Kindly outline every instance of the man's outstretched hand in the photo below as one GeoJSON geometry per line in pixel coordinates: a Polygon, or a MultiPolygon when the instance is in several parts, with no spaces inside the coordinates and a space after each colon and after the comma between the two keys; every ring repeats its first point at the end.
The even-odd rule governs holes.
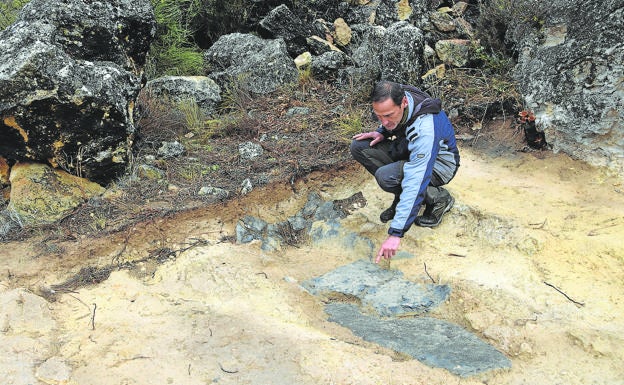
{"type": "Polygon", "coordinates": [[[379,263],[381,259],[391,259],[396,253],[400,245],[401,238],[396,236],[391,235],[382,243],[381,247],[376,256],[375,263],[379,263]]]}
{"type": "Polygon", "coordinates": [[[351,139],[357,140],[372,139],[371,143],[370,144],[371,147],[385,139],[384,138],[384,136],[380,133],[376,131],[372,131],[370,132],[362,133],[354,135],[351,139]]]}

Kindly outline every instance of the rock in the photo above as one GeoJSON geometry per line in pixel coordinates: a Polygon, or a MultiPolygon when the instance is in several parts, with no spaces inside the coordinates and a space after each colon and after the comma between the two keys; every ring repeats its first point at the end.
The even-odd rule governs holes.
{"type": "Polygon", "coordinates": [[[460,17],[465,13],[469,5],[468,3],[461,1],[459,1],[454,3],[452,7],[452,11],[455,16],[460,17]]]}
{"type": "Polygon", "coordinates": [[[420,29],[405,21],[392,24],[387,30],[382,47],[381,58],[381,77],[382,79],[415,85],[419,85],[421,80],[420,75],[422,71],[423,65],[424,37],[420,29]]]}
{"type": "Polygon", "coordinates": [[[227,190],[215,187],[209,186],[202,186],[199,191],[198,194],[200,196],[212,196],[216,198],[216,199],[223,200],[228,198],[229,197],[229,193],[227,190]]]}
{"type": "Polygon", "coordinates": [[[384,270],[379,265],[366,260],[359,260],[348,265],[342,266],[324,275],[304,282],[302,286],[312,294],[327,297],[333,297],[337,294],[351,298],[357,298],[363,309],[372,308],[378,315],[384,317],[411,314],[425,313],[442,303],[447,299],[450,293],[450,288],[446,285],[421,284],[408,281],[402,278],[402,273],[397,270],[384,270]]]}
{"type": "Polygon", "coordinates": [[[263,220],[256,218],[252,216],[246,216],[239,220],[236,226],[236,235],[237,243],[248,243],[255,239],[257,240],[261,240],[266,230],[268,224],[263,220]]]}
{"type": "Polygon", "coordinates": [[[346,46],[350,43],[352,35],[351,29],[348,25],[343,18],[339,18],[334,21],[334,31],[333,35],[335,43],[341,46],[346,46]]]}
{"type": "Polygon", "coordinates": [[[177,141],[171,142],[161,142],[161,146],[158,150],[158,156],[166,159],[171,158],[179,157],[185,153],[185,148],[182,144],[177,141]]]}
{"type": "Polygon", "coordinates": [[[312,56],[310,52],[306,51],[295,58],[295,63],[296,67],[300,70],[304,70],[310,67],[312,62],[312,56]]]}
{"type": "Polygon", "coordinates": [[[399,10],[398,6],[397,1],[393,0],[380,0],[376,10],[375,17],[375,24],[385,27],[389,27],[393,23],[400,21],[399,16],[399,10]]]}
{"type": "Polygon", "coordinates": [[[74,176],[64,171],[53,169],[47,165],[31,163],[18,163],[12,167],[10,178],[11,186],[11,192],[9,208],[17,214],[23,225],[42,224],[48,224],[56,222],[69,214],[77,207],[92,197],[100,195],[105,191],[103,187],[86,179],[74,176]]]}
{"type": "Polygon", "coordinates": [[[246,195],[249,193],[253,190],[253,185],[250,179],[248,178],[247,178],[243,180],[240,186],[240,194],[242,195],[246,195]]]}
{"type": "MultiPolygon", "coordinates": [[[[263,220],[252,216],[246,216],[239,221],[236,228],[237,242],[246,243],[256,240],[262,241],[262,249],[266,251],[278,250],[282,243],[295,246],[311,238],[318,243],[339,237],[345,248],[354,250],[364,242],[366,251],[371,249],[370,241],[364,239],[353,233],[343,234],[340,223],[336,220],[346,217],[349,213],[346,201],[351,201],[351,197],[341,201],[324,202],[318,194],[313,192],[309,194],[307,202],[299,212],[283,221],[270,224],[263,220]]],[[[354,205],[350,205],[351,209],[358,208],[354,205]]],[[[353,195],[359,197],[362,193],[353,195]]]]}
{"type": "Polygon", "coordinates": [[[149,93],[150,97],[158,98],[160,101],[164,97],[176,107],[178,103],[190,100],[196,103],[205,115],[209,116],[215,113],[219,104],[221,103],[221,89],[211,78],[204,76],[165,76],[148,82],[142,92],[149,93]]]}
{"type": "Polygon", "coordinates": [[[238,149],[241,160],[251,160],[258,157],[262,155],[264,151],[262,146],[256,143],[252,142],[246,142],[238,144],[238,149]]]}
{"type": "Polygon", "coordinates": [[[436,29],[442,32],[450,32],[455,30],[456,28],[453,18],[448,12],[440,12],[439,10],[431,13],[430,15],[430,19],[432,23],[436,29]]]}
{"type": "Polygon", "coordinates": [[[305,115],[306,115],[310,114],[312,110],[308,107],[300,107],[298,106],[289,108],[286,114],[286,116],[305,115]]]}
{"type": "Polygon", "coordinates": [[[328,52],[335,51],[340,51],[340,49],[334,45],[331,41],[324,39],[315,35],[306,38],[307,43],[310,48],[311,52],[316,55],[321,55],[328,52]]]}
{"type": "Polygon", "coordinates": [[[561,151],[594,165],[607,167],[621,175],[624,171],[624,119],[622,79],[624,75],[624,44],[618,33],[624,17],[621,0],[604,0],[588,3],[578,0],[569,1],[553,0],[545,7],[534,9],[531,1],[521,0],[514,5],[518,8],[530,10],[539,23],[530,24],[511,19],[506,38],[518,46],[519,56],[515,76],[526,104],[535,114],[538,127],[543,130],[554,151],[561,151]]]}
{"type": "Polygon", "coordinates": [[[333,80],[337,78],[341,68],[343,68],[346,61],[345,55],[341,52],[333,51],[329,51],[312,58],[312,72],[315,79],[320,80],[333,80]]]}
{"type": "Polygon", "coordinates": [[[470,40],[454,39],[448,40],[441,40],[435,43],[435,50],[439,58],[444,64],[456,67],[464,67],[470,62],[472,53],[471,44],[472,44],[470,40]]]}
{"type": "Polygon", "coordinates": [[[350,45],[351,53],[350,57],[353,64],[339,72],[339,82],[342,84],[367,85],[379,78],[381,71],[381,52],[385,37],[386,29],[380,26],[375,26],[367,24],[359,24],[357,25],[352,25],[352,40],[350,45]]]}
{"type": "Polygon", "coordinates": [[[310,34],[309,30],[299,17],[292,12],[285,4],[281,4],[270,11],[260,22],[261,32],[263,36],[270,38],[281,38],[285,43],[289,54],[294,57],[299,55],[307,50],[306,43],[306,37],[310,34]]]}
{"type": "Polygon", "coordinates": [[[375,2],[369,1],[364,4],[362,4],[356,7],[349,7],[348,11],[343,15],[347,23],[352,24],[374,24],[376,15],[377,3],[375,2]]]}
{"type": "Polygon", "coordinates": [[[461,18],[457,18],[453,20],[456,26],[456,29],[460,37],[464,38],[473,39],[475,36],[474,30],[470,23],[465,20],[466,19],[461,18]]]}
{"type": "Polygon", "coordinates": [[[32,161],[60,167],[102,184],[106,184],[124,172],[134,133],[132,116],[135,99],[141,87],[141,75],[148,49],[155,32],[155,20],[150,2],[146,0],[131,2],[116,0],[105,2],[85,2],[77,0],[33,0],[25,6],[16,22],[0,33],[0,137],[0,156],[12,161],[32,161]]]}
{"type": "Polygon", "coordinates": [[[59,357],[51,357],[38,367],[36,371],[36,378],[47,384],[54,385],[61,385],[68,384],[72,373],[71,369],[63,359],[59,357]]]}
{"type": "Polygon", "coordinates": [[[210,67],[209,77],[213,79],[223,89],[239,89],[249,92],[264,94],[275,91],[280,86],[297,81],[298,77],[298,71],[293,61],[288,54],[285,43],[282,39],[269,40],[260,38],[251,34],[234,33],[222,36],[204,54],[205,61],[210,67]]]}
{"type": "Polygon", "coordinates": [[[448,322],[427,317],[396,319],[381,319],[377,317],[366,315],[359,311],[355,305],[346,303],[330,303],[324,308],[330,316],[329,320],[351,329],[353,333],[367,340],[401,353],[404,353],[430,366],[444,368],[458,376],[465,377],[482,373],[492,370],[511,367],[511,361],[492,346],[487,344],[474,335],[458,326],[448,322]]]}
{"type": "Polygon", "coordinates": [[[9,184],[9,181],[10,167],[7,161],[4,157],[0,156],[0,186],[9,184]]]}
{"type": "Polygon", "coordinates": [[[144,178],[152,180],[159,180],[163,179],[165,175],[163,171],[151,165],[142,164],[137,167],[137,174],[140,178],[144,178]]]}

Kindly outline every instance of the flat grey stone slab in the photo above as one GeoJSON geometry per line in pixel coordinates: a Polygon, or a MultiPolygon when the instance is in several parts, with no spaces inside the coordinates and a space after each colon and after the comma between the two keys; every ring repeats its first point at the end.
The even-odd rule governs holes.
{"type": "Polygon", "coordinates": [[[461,327],[451,323],[422,315],[445,301],[451,292],[448,285],[423,284],[405,280],[401,271],[383,269],[378,265],[366,260],[359,260],[340,267],[321,276],[303,282],[302,286],[312,294],[337,299],[347,298],[351,303],[333,302],[326,305],[326,311],[330,316],[329,320],[350,329],[357,335],[366,340],[408,355],[430,366],[443,368],[459,376],[468,376],[491,370],[511,367],[511,361],[495,348],[461,327]],[[421,315],[415,318],[395,317],[408,314],[421,315]]]}
{"type": "Polygon", "coordinates": [[[302,286],[312,294],[331,297],[336,294],[342,294],[358,298],[363,307],[372,309],[381,316],[392,316],[416,313],[424,313],[444,302],[450,294],[450,287],[445,285],[421,284],[402,279],[402,272],[395,270],[386,270],[367,260],[359,260],[352,263],[338,268],[322,276],[303,282],[302,286]]]}
{"type": "Polygon", "coordinates": [[[347,303],[329,303],[325,309],[330,316],[329,320],[350,329],[357,335],[368,341],[373,342],[398,352],[404,353],[432,367],[444,368],[456,375],[464,377],[495,369],[511,368],[511,361],[500,352],[471,333],[452,323],[428,317],[383,319],[373,316],[363,314],[356,305],[347,303]]]}

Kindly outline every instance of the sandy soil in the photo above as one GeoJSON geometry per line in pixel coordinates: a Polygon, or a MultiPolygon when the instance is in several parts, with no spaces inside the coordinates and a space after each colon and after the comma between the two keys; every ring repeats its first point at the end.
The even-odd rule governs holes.
{"type": "MultiPolygon", "coordinates": [[[[26,367],[42,381],[85,385],[144,384],[624,384],[624,185],[603,172],[561,155],[522,153],[490,158],[464,148],[461,171],[449,187],[457,203],[437,229],[413,228],[402,242],[403,257],[392,261],[390,268],[401,270],[409,280],[445,282],[453,287],[450,300],[432,315],[460,324],[501,350],[512,360],[513,368],[462,379],[357,338],[350,331],[327,321],[321,302],[300,289],[298,283],[353,261],[370,257],[370,250],[345,250],[338,243],[286,248],[272,254],[261,251],[258,244],[236,245],[223,240],[234,235],[236,221],[245,213],[276,222],[300,210],[310,191],[319,191],[325,199],[341,199],[361,190],[369,204],[344,220],[343,225],[380,244],[387,228],[377,220],[387,197],[357,165],[333,174],[314,174],[298,183],[295,195],[289,186],[274,186],[223,205],[137,225],[125,233],[101,239],[80,239],[62,244],[63,254],[43,255],[35,242],[4,244],[0,261],[0,292],[21,288],[33,293],[63,281],[86,266],[106,266],[139,259],[164,246],[177,251],[195,242],[196,246],[163,263],[137,263],[136,268],[114,271],[106,281],[63,294],[43,306],[46,316],[22,333],[5,328],[2,335],[20,346],[0,362],[5,368],[26,367]],[[41,367],[52,360],[65,369],[49,375],[41,367]]],[[[27,384],[12,374],[9,384],[27,384]]]]}

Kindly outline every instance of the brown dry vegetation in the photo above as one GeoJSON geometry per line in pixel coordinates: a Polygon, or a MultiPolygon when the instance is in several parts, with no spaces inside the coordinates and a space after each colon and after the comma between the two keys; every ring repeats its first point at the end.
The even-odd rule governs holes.
{"type": "MultiPolygon", "coordinates": [[[[5,241],[33,238],[39,241],[41,254],[62,253],[49,242],[75,239],[82,236],[101,237],[122,231],[131,225],[218,203],[224,199],[212,196],[201,196],[197,193],[203,185],[229,190],[229,199],[240,197],[241,182],[249,177],[255,188],[274,183],[290,185],[314,171],[339,170],[352,162],[348,149],[352,134],[375,128],[367,100],[368,88],[340,88],[302,76],[300,82],[268,95],[250,95],[241,87],[225,90],[219,114],[204,117],[195,106],[178,104],[174,109],[168,102],[142,94],[137,103],[137,121],[138,133],[133,150],[134,156],[126,175],[110,186],[104,197],[90,200],[57,224],[43,227],[16,229],[5,235],[5,241]],[[163,141],[178,141],[184,145],[186,153],[180,157],[161,159],[155,154],[163,141]],[[264,151],[264,155],[251,161],[241,161],[237,144],[247,141],[259,143],[264,151]],[[145,177],[138,168],[149,155],[155,156],[154,166],[163,172],[163,178],[145,177]],[[309,112],[302,114],[287,114],[292,107],[306,107],[309,112]]],[[[430,85],[429,92],[442,99],[446,110],[454,109],[458,114],[453,119],[458,136],[465,144],[496,153],[523,149],[523,137],[513,117],[521,107],[511,81],[479,71],[455,69],[430,85]]]]}

